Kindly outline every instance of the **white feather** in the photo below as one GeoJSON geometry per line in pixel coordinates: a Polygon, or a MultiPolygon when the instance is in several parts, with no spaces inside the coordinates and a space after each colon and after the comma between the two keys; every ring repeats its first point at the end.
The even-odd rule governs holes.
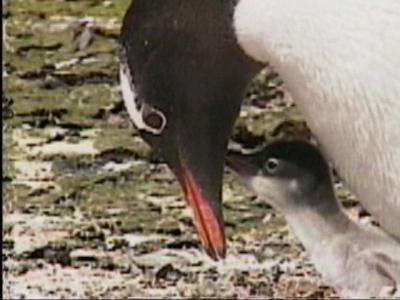
{"type": "Polygon", "coordinates": [[[324,0],[240,0],[236,6],[234,24],[239,44],[248,55],[262,62],[270,62],[281,75],[301,112],[329,158],[350,187],[356,194],[364,206],[375,216],[384,228],[400,238],[400,53],[400,0],[324,0]]]}
{"type": "Polygon", "coordinates": [[[120,83],[123,99],[129,115],[131,119],[135,125],[138,129],[145,130],[153,134],[160,134],[166,126],[166,119],[164,114],[158,110],[151,107],[147,104],[143,103],[141,105],[137,105],[138,98],[135,89],[133,82],[128,66],[122,63],[120,65],[120,83]],[[162,122],[161,126],[158,128],[154,128],[146,124],[143,119],[143,115],[144,109],[146,105],[150,111],[154,112],[161,118],[162,122]]]}

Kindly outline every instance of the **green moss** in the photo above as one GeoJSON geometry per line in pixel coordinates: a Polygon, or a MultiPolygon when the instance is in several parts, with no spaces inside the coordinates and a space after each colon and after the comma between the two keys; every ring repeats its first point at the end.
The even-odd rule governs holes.
{"type": "Polygon", "coordinates": [[[89,16],[97,16],[122,18],[124,12],[131,1],[129,0],[107,1],[92,0],[70,1],[39,0],[38,0],[12,0],[9,5],[8,10],[12,15],[25,16],[38,16],[45,17],[55,15],[60,15],[89,16]]]}
{"type": "MultiPolygon", "coordinates": [[[[5,193],[12,210],[28,211],[37,214],[47,214],[61,216],[73,216],[78,212],[94,223],[106,220],[113,222],[120,232],[160,233],[169,235],[194,234],[195,230],[185,208],[180,187],[171,173],[147,162],[151,150],[124,118],[126,114],[122,112],[101,114],[119,97],[116,91],[118,63],[116,50],[120,23],[110,29],[106,25],[112,19],[121,19],[130,0],[107,1],[87,0],[78,1],[30,0],[15,0],[9,2],[9,16],[7,20],[7,28],[9,36],[9,46],[6,52],[6,65],[9,75],[3,79],[7,95],[14,100],[13,110],[16,116],[6,122],[10,129],[7,142],[8,151],[18,159],[46,160],[53,162],[54,188],[46,190],[33,190],[25,185],[10,183],[6,185],[5,193]],[[25,149],[17,148],[15,141],[11,140],[12,130],[17,128],[24,131],[30,137],[43,137],[46,144],[56,137],[48,132],[48,127],[55,127],[65,131],[58,138],[69,143],[78,143],[85,139],[92,139],[100,154],[92,155],[79,155],[71,157],[60,154],[30,156],[25,149]],[[73,42],[74,30],[77,17],[95,17],[96,28],[93,41],[85,50],[75,51],[73,42]],[[127,152],[122,157],[116,156],[119,160],[133,162],[129,169],[119,172],[112,172],[102,169],[108,158],[104,153],[117,153],[121,150],[127,152]],[[59,65],[73,59],[82,59],[77,63],[59,65]],[[109,213],[117,209],[122,212],[116,215],[109,213]],[[123,119],[115,125],[113,117],[123,119]],[[29,128],[23,128],[22,124],[30,124],[29,128]]],[[[230,174],[226,173],[224,190],[224,215],[229,239],[255,231],[267,234],[284,225],[281,216],[273,217],[267,224],[261,223],[267,211],[254,201],[254,196],[230,174]]],[[[236,128],[245,127],[253,135],[269,138],[275,127],[285,120],[300,120],[298,113],[293,108],[276,112],[253,109],[236,121],[236,128]]],[[[249,93],[253,97],[262,91],[279,90],[280,83],[278,79],[268,80],[270,72],[264,72],[255,80],[249,93]]],[[[14,175],[11,164],[7,171],[10,176],[14,175]]],[[[148,245],[139,251],[145,251],[155,245],[148,245]]]]}

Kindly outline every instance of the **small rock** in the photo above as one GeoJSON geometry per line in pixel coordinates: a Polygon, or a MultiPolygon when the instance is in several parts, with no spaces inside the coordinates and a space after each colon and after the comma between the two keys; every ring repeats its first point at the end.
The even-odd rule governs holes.
{"type": "Polygon", "coordinates": [[[273,266],[271,270],[273,281],[275,283],[279,282],[279,281],[281,277],[284,273],[278,264],[274,266],[273,266]]]}
{"type": "Polygon", "coordinates": [[[130,234],[124,234],[123,237],[124,240],[128,243],[129,247],[134,247],[138,245],[142,244],[146,242],[153,241],[168,239],[168,237],[160,235],[148,235],[130,234]]]}
{"type": "Polygon", "coordinates": [[[81,249],[77,249],[70,252],[70,257],[72,262],[98,262],[105,257],[100,252],[95,250],[81,249]]]}
{"type": "Polygon", "coordinates": [[[119,266],[119,269],[122,274],[128,274],[132,275],[136,277],[137,276],[142,275],[142,270],[134,264],[130,263],[126,263],[126,264],[119,266]]]}
{"type": "Polygon", "coordinates": [[[88,20],[84,20],[77,26],[79,27],[74,29],[74,39],[73,43],[76,51],[80,51],[84,50],[89,47],[92,42],[94,38],[93,26],[88,20]]]}
{"type": "Polygon", "coordinates": [[[186,249],[193,248],[197,249],[200,248],[200,245],[198,240],[196,240],[188,238],[179,238],[175,239],[170,242],[166,243],[166,247],[170,249],[186,249]]]}
{"type": "Polygon", "coordinates": [[[85,228],[83,228],[76,230],[73,234],[73,236],[78,238],[84,241],[89,241],[98,240],[103,241],[105,240],[105,236],[103,231],[99,227],[92,225],[85,228]]]}
{"type": "MultiPolygon", "coordinates": [[[[129,169],[133,166],[133,162],[119,163],[112,162],[108,162],[107,164],[102,167],[103,170],[113,172],[119,172],[124,171],[129,169]]],[[[124,212],[121,208],[120,211],[117,212],[117,214],[120,214],[124,212]]]]}
{"type": "MultiPolygon", "coordinates": [[[[106,211],[106,212],[108,216],[119,216],[123,214],[124,212],[125,214],[125,209],[119,208],[111,208],[106,211]]],[[[103,168],[107,169],[106,168],[108,164],[103,167],[103,168]]]]}
{"type": "Polygon", "coordinates": [[[71,264],[70,254],[70,250],[68,247],[62,246],[52,245],[50,245],[42,249],[37,249],[39,250],[34,252],[29,256],[34,259],[35,254],[39,254],[38,255],[40,259],[40,254],[45,259],[51,263],[57,263],[63,266],[66,266],[71,264]]]}
{"type": "Polygon", "coordinates": [[[128,241],[122,237],[111,236],[111,237],[106,238],[105,245],[105,250],[110,251],[116,250],[119,249],[126,247],[130,246],[129,245],[128,241]]]}
{"type": "Polygon", "coordinates": [[[178,269],[174,268],[172,264],[167,264],[163,266],[156,271],[155,276],[157,280],[164,279],[162,280],[172,281],[176,282],[177,281],[185,274],[178,269]]]}
{"type": "Polygon", "coordinates": [[[26,274],[32,267],[32,265],[31,264],[22,262],[22,263],[15,265],[16,266],[12,269],[13,273],[17,276],[20,276],[26,274]]]}

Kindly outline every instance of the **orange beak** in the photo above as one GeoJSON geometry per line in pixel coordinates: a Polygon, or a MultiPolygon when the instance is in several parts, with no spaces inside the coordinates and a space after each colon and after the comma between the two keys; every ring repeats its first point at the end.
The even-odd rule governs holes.
{"type": "Polygon", "coordinates": [[[221,208],[219,202],[211,201],[214,199],[205,199],[199,187],[196,183],[191,173],[187,171],[182,176],[181,183],[185,196],[187,202],[193,212],[194,218],[194,223],[199,234],[203,245],[207,253],[212,259],[216,260],[224,258],[226,253],[226,242],[221,208]],[[219,205],[211,205],[215,203],[219,205]]]}

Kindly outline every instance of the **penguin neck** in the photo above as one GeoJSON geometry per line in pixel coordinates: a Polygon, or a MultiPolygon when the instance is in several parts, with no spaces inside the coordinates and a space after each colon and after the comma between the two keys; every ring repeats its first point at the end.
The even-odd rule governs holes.
{"type": "Polygon", "coordinates": [[[280,211],[282,212],[291,228],[295,234],[300,240],[306,249],[310,252],[321,244],[322,241],[331,240],[337,236],[347,232],[352,223],[336,199],[332,189],[321,188],[303,201],[295,200],[279,206],[280,211]]]}

